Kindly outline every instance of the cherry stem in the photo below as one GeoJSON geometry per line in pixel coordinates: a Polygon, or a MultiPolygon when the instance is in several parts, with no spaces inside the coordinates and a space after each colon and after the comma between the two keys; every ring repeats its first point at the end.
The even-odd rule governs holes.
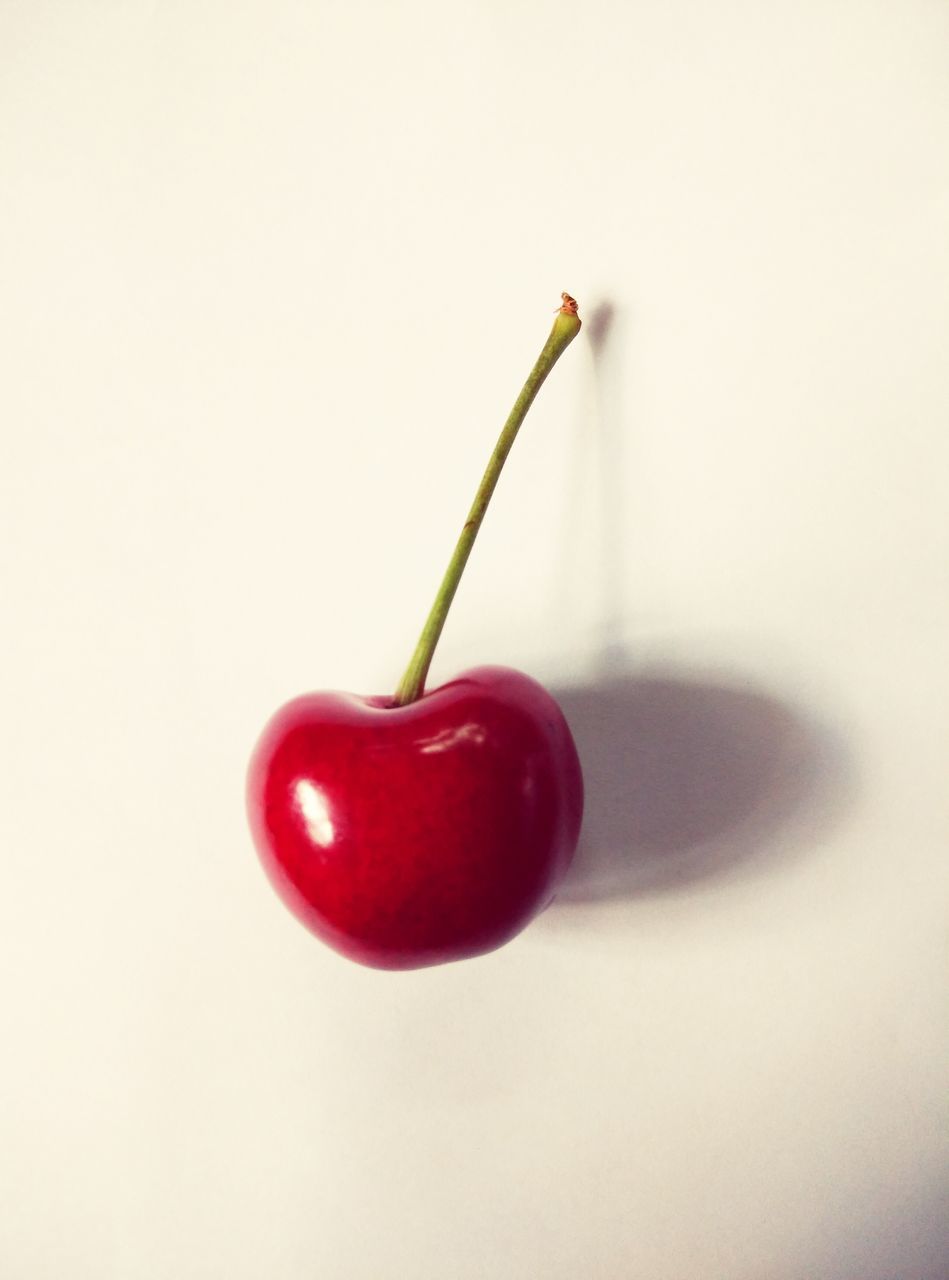
{"type": "Polygon", "coordinates": [[[404,707],[422,696],[431,661],[453,599],[505,461],[520,427],[541,386],[559,358],[579,331],[581,325],[575,300],[564,292],[563,303],[556,316],[550,335],[518,397],[498,439],[414,652],[394,697],[394,705],[404,707]]]}

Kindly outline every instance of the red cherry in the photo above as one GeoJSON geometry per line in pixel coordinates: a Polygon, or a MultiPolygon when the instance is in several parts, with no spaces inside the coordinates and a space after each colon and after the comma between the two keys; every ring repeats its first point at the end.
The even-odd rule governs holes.
{"type": "Polygon", "coordinates": [[[343,954],[368,965],[393,969],[419,967],[481,954],[505,943],[551,900],[575,850],[582,813],[582,779],[576,750],[561,711],[539,684],[520,673],[502,668],[479,668],[432,692],[424,693],[428,670],[449,609],[506,458],[527,411],[557,360],[582,327],[575,301],[565,292],[551,332],[502,429],[410,662],[393,698],[317,693],[290,702],[269,722],[253,755],[248,782],[248,807],[253,836],[264,865],[286,903],[308,927],[343,954]]]}
{"type": "Polygon", "coordinates": [[[582,813],[583,783],[575,746],[560,708],[540,684],[520,672],[499,667],[477,668],[401,707],[388,698],[321,692],[299,697],[277,712],[264,731],[252,758],[248,782],[248,807],[255,844],[271,880],[290,909],[318,936],[350,959],[379,968],[406,970],[490,952],[512,938],[551,901],[576,849],[582,813]]]}

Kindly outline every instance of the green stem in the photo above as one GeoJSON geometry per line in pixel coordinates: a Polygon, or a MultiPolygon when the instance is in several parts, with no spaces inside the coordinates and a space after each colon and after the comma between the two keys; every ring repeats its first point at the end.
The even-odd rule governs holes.
{"type": "Polygon", "coordinates": [[[575,300],[563,293],[563,304],[557,314],[549,337],[513,407],[492,454],[417,645],[394,698],[395,706],[407,705],[422,696],[431,661],[453,599],[503,466],[519,429],[537,393],[556,362],[581,328],[575,300]]]}

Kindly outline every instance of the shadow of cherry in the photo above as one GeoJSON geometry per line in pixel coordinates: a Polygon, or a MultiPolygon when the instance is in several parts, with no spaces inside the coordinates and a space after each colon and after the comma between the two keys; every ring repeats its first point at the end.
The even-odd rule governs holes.
{"type": "Polygon", "coordinates": [[[729,871],[742,864],[804,851],[837,819],[851,789],[848,764],[842,745],[826,727],[811,722],[774,697],[746,686],[664,674],[613,677],[598,686],[553,691],[573,731],[583,768],[586,789],[584,823],[574,863],[556,898],[559,906],[661,891],[729,871]]]}

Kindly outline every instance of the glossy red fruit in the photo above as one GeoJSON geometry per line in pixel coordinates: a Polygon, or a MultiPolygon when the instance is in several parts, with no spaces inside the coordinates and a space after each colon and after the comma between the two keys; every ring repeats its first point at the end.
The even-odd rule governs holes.
{"type": "Polygon", "coordinates": [[[291,701],[269,722],[253,754],[248,779],[248,806],[254,841],[267,872],[286,904],[311,930],[342,954],[367,965],[390,969],[413,968],[461,959],[493,950],[514,936],[551,900],[576,848],[582,813],[583,779],[571,734],[557,703],[534,679],[511,669],[483,666],[399,708],[388,698],[317,692],[291,701]]]}

